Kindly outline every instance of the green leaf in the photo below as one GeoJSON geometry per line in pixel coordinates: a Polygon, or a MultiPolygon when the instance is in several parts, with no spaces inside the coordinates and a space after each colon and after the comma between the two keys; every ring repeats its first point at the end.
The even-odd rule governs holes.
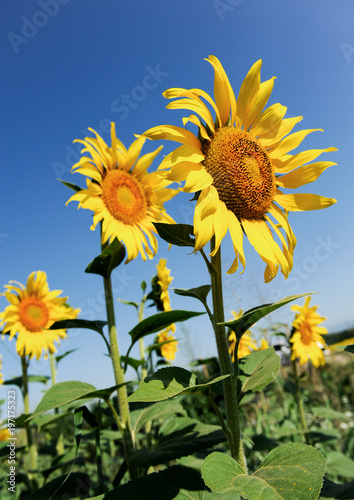
{"type": "Polygon", "coordinates": [[[90,491],[90,475],[82,472],[72,472],[68,478],[65,474],[49,482],[46,482],[44,486],[36,490],[33,494],[26,496],[26,500],[47,500],[53,497],[53,500],[61,498],[73,498],[73,492],[78,491],[78,486],[80,492],[81,498],[86,498],[90,491]],[[59,490],[60,494],[54,496],[54,493],[59,490]]]}
{"type": "Polygon", "coordinates": [[[318,417],[330,419],[347,420],[352,417],[349,417],[344,413],[331,409],[333,408],[325,407],[313,407],[312,405],[311,412],[313,416],[318,417]]]}
{"type": "Polygon", "coordinates": [[[102,253],[93,260],[86,268],[85,272],[90,273],[101,275],[103,277],[108,279],[110,276],[112,271],[121,264],[125,257],[125,248],[123,244],[119,242],[119,241],[116,237],[102,252],[102,253]]]}
{"type": "Polygon", "coordinates": [[[51,387],[45,394],[28,420],[32,419],[46,412],[62,406],[80,399],[95,399],[97,398],[108,399],[110,396],[119,386],[114,386],[110,388],[99,390],[96,389],[93,385],[78,381],[67,381],[58,383],[51,387]]]}
{"type": "Polygon", "coordinates": [[[193,298],[197,298],[199,300],[205,305],[207,304],[207,296],[211,289],[211,285],[204,285],[196,288],[186,289],[173,289],[174,291],[177,295],[193,297],[193,298]]]}
{"type": "Polygon", "coordinates": [[[59,181],[67,187],[75,191],[76,192],[81,191],[83,188],[80,187],[75,184],[74,184],[70,182],[64,181],[60,179],[58,179],[59,181]]]}
{"type": "Polygon", "coordinates": [[[249,500],[314,500],[318,499],[322,484],[322,479],[325,468],[325,459],[317,449],[307,445],[296,443],[292,443],[279,446],[270,452],[257,470],[251,475],[245,474],[240,465],[230,456],[217,452],[211,453],[205,460],[202,467],[202,477],[212,491],[223,493],[232,491],[249,500]]]}
{"type": "Polygon", "coordinates": [[[188,417],[181,417],[167,420],[159,429],[159,445],[154,449],[141,449],[132,454],[129,459],[130,464],[134,467],[144,467],[154,466],[168,462],[212,447],[226,441],[226,437],[220,426],[211,425],[207,425],[188,417]]]}
{"type": "Polygon", "coordinates": [[[207,383],[201,384],[197,384],[197,379],[196,375],[182,368],[176,367],[167,367],[159,370],[153,375],[145,378],[135,392],[129,396],[128,400],[131,402],[153,402],[162,401],[173,397],[183,393],[198,392],[202,392],[208,388],[211,385],[229,376],[230,375],[225,375],[218,377],[207,383]]]}
{"type": "Polygon", "coordinates": [[[305,294],[289,296],[275,303],[271,304],[265,304],[251,309],[246,312],[239,318],[237,320],[221,323],[220,324],[228,327],[235,332],[237,338],[241,337],[250,327],[262,318],[281,307],[293,301],[311,294],[307,293],[305,294]]]}
{"type": "MultiPolygon", "coordinates": [[[[29,375],[28,378],[28,382],[33,383],[33,382],[37,382],[45,384],[48,382],[49,378],[48,376],[34,375],[29,375]]],[[[15,385],[21,388],[22,386],[23,381],[22,376],[21,376],[10,379],[4,381],[4,385],[15,385]]]]}
{"type": "Polygon", "coordinates": [[[198,312],[179,310],[174,310],[170,311],[165,311],[151,316],[143,320],[134,327],[129,333],[132,338],[133,343],[137,342],[141,338],[147,335],[161,331],[169,326],[174,323],[184,321],[191,318],[205,314],[204,312],[198,312]]]}
{"type": "Polygon", "coordinates": [[[185,224],[175,224],[157,223],[153,223],[160,237],[167,242],[174,245],[181,246],[187,246],[194,247],[195,245],[194,239],[193,226],[185,224]]]}
{"type": "Polygon", "coordinates": [[[107,321],[98,320],[92,321],[87,320],[83,319],[69,319],[65,320],[61,320],[56,322],[49,328],[53,330],[58,329],[68,329],[73,328],[90,329],[95,331],[103,335],[103,328],[107,323],[107,321]]]}
{"type": "Polygon", "coordinates": [[[121,359],[123,363],[127,366],[127,365],[132,367],[133,368],[137,371],[138,370],[140,366],[144,365],[145,361],[140,359],[135,359],[131,357],[123,356],[121,356],[121,359]]]}
{"type": "Polygon", "coordinates": [[[147,407],[142,410],[136,410],[131,412],[133,431],[135,436],[143,426],[148,422],[163,418],[169,417],[172,415],[187,415],[185,410],[180,403],[174,400],[166,400],[168,401],[158,402],[153,404],[147,407]]]}
{"type": "Polygon", "coordinates": [[[122,303],[126,305],[130,305],[137,309],[138,311],[139,307],[139,304],[135,302],[131,301],[127,301],[120,299],[117,300],[121,303],[122,303]]]}
{"type": "Polygon", "coordinates": [[[239,378],[242,383],[241,393],[244,394],[249,391],[254,392],[263,388],[275,379],[280,367],[280,357],[275,352],[274,348],[271,347],[264,350],[254,352],[239,360],[239,367],[240,373],[239,378]]]}
{"type": "Polygon", "coordinates": [[[193,469],[177,465],[174,465],[161,471],[138,478],[110,491],[102,496],[92,498],[89,500],[163,500],[203,500],[203,495],[204,485],[199,472],[193,469]]]}
{"type": "Polygon", "coordinates": [[[78,348],[74,348],[76,349],[72,349],[68,351],[61,355],[55,357],[56,363],[58,363],[64,358],[70,354],[78,350],[78,348]]]}
{"type": "Polygon", "coordinates": [[[328,454],[327,459],[326,472],[329,474],[338,475],[343,477],[354,478],[354,461],[348,457],[339,452],[333,451],[328,454]]]}
{"type": "Polygon", "coordinates": [[[325,340],[327,345],[334,345],[343,341],[354,338],[354,328],[351,328],[351,329],[336,333],[330,334],[326,334],[325,336],[325,340]]]}
{"type": "Polygon", "coordinates": [[[354,354],[354,345],[346,345],[341,346],[337,345],[332,345],[337,349],[339,349],[348,352],[352,354],[354,354]]]}

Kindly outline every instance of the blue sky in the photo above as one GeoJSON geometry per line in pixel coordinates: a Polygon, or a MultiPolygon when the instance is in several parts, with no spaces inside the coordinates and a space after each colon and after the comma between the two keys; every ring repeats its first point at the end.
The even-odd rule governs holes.
{"type": "MultiPolygon", "coordinates": [[[[307,137],[298,150],[335,146],[339,151],[325,155],[325,159],[339,164],[327,170],[316,183],[300,190],[337,198],[337,204],[325,210],[290,214],[290,222],[298,240],[294,258],[294,270],[286,282],[280,273],[270,284],[263,284],[264,263],[249,245],[245,245],[247,264],[245,273],[225,277],[225,310],[228,318],[231,310],[245,309],[289,295],[317,291],[312,303],[320,304],[319,313],[328,318],[324,326],[333,332],[353,325],[353,290],[354,274],[352,252],[354,241],[351,218],[354,174],[352,165],[354,48],[352,23],[354,8],[352,1],[217,0],[130,2],[82,0],[2,0],[0,51],[2,80],[1,104],[2,178],[0,203],[3,215],[0,226],[1,286],[12,279],[25,283],[31,271],[46,270],[50,288],[63,290],[73,306],[82,308],[82,318],[105,319],[100,277],[83,273],[86,266],[99,252],[99,233],[90,231],[91,212],[76,209],[76,203],[64,206],[71,193],[57,178],[84,185],[79,175],[72,175],[69,168],[79,159],[78,146],[73,140],[85,137],[87,127],[93,127],[109,142],[109,121],[115,121],[118,136],[127,147],[138,134],[153,126],[165,123],[182,126],[183,112],[167,110],[162,93],[168,87],[197,87],[213,94],[213,70],[203,59],[211,54],[220,58],[236,94],[250,66],[258,59],[263,59],[262,80],[277,76],[269,104],[279,102],[288,107],[287,117],[301,115],[305,118],[297,128],[322,128],[325,132],[316,132],[307,137]]],[[[145,264],[139,257],[129,265],[118,267],[113,276],[116,298],[140,301],[140,281],[151,281],[159,258],[167,257],[175,288],[188,288],[208,283],[208,275],[200,255],[188,255],[189,249],[173,247],[168,253],[166,244],[161,241],[157,257],[145,264]]],[[[93,332],[75,330],[59,348],[59,354],[76,347],[78,352],[62,361],[57,380],[83,380],[101,388],[113,384],[113,375],[102,340],[93,332]]],[[[214,355],[216,348],[207,318],[196,318],[177,329],[177,337],[183,339],[175,364],[185,366],[194,357],[214,355]]],[[[129,344],[126,332],[136,324],[136,311],[116,301],[120,349],[125,352],[129,344]]],[[[192,223],[193,206],[188,195],[181,194],[165,206],[177,222],[192,223]]],[[[1,343],[5,378],[21,374],[14,342],[6,340],[1,343]]],[[[174,308],[202,310],[198,302],[174,295],[170,298],[174,308]]],[[[260,325],[267,326],[273,321],[292,321],[293,313],[286,308],[260,325]]],[[[31,363],[32,374],[49,374],[47,361],[31,363]]],[[[232,251],[228,237],[223,248],[224,270],[232,261],[232,251]]],[[[156,149],[157,143],[146,143],[143,153],[156,149]]],[[[0,310],[7,306],[6,298],[0,296],[0,310]]],[[[166,143],[162,154],[167,154],[174,145],[166,143]]]]}

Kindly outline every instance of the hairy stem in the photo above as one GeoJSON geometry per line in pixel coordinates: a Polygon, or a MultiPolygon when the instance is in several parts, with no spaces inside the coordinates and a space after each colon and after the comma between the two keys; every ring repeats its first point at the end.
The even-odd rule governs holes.
{"type": "MultiPolygon", "coordinates": [[[[37,448],[32,435],[32,430],[28,421],[26,421],[25,424],[27,440],[27,444],[29,451],[29,461],[30,471],[28,475],[32,491],[36,491],[37,487],[36,473],[37,469],[37,448]]],[[[24,413],[28,415],[30,414],[29,392],[28,387],[28,367],[29,363],[25,357],[21,357],[22,371],[22,391],[24,407],[24,413]]]]}
{"type": "Polygon", "coordinates": [[[309,431],[306,420],[304,407],[302,398],[301,393],[297,368],[296,360],[292,360],[292,365],[294,377],[295,389],[295,398],[298,410],[301,426],[304,433],[304,437],[306,444],[311,445],[311,441],[309,435],[309,431]]]}
{"type": "MultiPolygon", "coordinates": [[[[209,270],[211,278],[213,307],[213,323],[220,365],[222,375],[229,374],[231,376],[223,380],[227,424],[230,431],[228,439],[231,455],[242,467],[246,474],[247,467],[242,444],[237,393],[237,376],[234,372],[229,352],[225,326],[219,325],[225,321],[224,314],[223,296],[221,266],[221,251],[220,247],[216,254],[211,257],[211,266],[209,270]]],[[[211,253],[215,247],[215,238],[213,237],[211,241],[211,253]]]]}

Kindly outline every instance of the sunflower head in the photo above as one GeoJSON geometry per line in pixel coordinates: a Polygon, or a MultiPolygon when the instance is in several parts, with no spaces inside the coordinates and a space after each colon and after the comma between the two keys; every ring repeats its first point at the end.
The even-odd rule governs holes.
{"type": "Polygon", "coordinates": [[[292,325],[293,329],[290,339],[291,353],[291,361],[298,359],[300,364],[304,364],[310,360],[316,368],[325,363],[323,352],[325,341],[322,336],[328,333],[326,328],[318,325],[327,319],[316,313],[318,306],[314,306],[310,307],[311,296],[308,296],[305,300],[304,306],[294,305],[290,308],[295,312],[295,318],[292,325]]]}
{"type": "Polygon", "coordinates": [[[317,179],[323,171],[335,163],[322,161],[310,163],[322,153],[336,150],[332,148],[309,150],[294,154],[290,154],[313,129],[291,133],[294,127],[303,117],[284,118],[287,108],[278,103],[265,108],[272,91],[275,77],[263,82],[260,76],[262,61],[257,61],[251,68],[245,78],[236,97],[223,67],[214,55],[207,59],[214,69],[214,99],[202,89],[171,88],[165,91],[163,96],[173,100],[166,107],[170,109],[185,109],[193,113],[183,119],[184,127],[189,123],[197,127],[197,135],[187,129],[169,125],[161,125],[148,130],[144,135],[152,139],[168,139],[182,144],[166,156],[159,167],[166,180],[180,182],[185,180],[183,191],[198,193],[194,216],[195,250],[199,250],[215,237],[211,254],[215,256],[225,235],[229,230],[236,258],[228,272],[235,272],[240,261],[244,268],[246,262],[243,247],[243,238],[245,234],[266,265],[264,276],[267,282],[274,278],[279,268],[287,278],[293,266],[293,252],[297,241],[289,224],[287,215],[289,211],[304,211],[324,208],[336,203],[334,199],[312,194],[290,193],[284,190],[294,190],[317,179]]]}
{"type": "MultiPolygon", "coordinates": [[[[255,342],[251,337],[251,331],[246,331],[242,336],[238,346],[237,354],[237,358],[239,359],[248,355],[255,350],[257,350],[257,346],[255,342]]],[[[233,363],[235,358],[236,336],[234,331],[233,331],[228,335],[229,345],[229,352],[231,357],[233,363]]],[[[231,311],[231,313],[233,316],[233,320],[239,319],[242,316],[243,312],[241,309],[239,312],[231,311]]]]}
{"type": "Polygon", "coordinates": [[[16,350],[19,355],[23,357],[27,355],[31,358],[35,356],[38,360],[44,351],[45,355],[56,351],[54,341],[58,342],[67,336],[65,329],[59,330],[49,330],[50,326],[57,321],[76,318],[80,310],[69,307],[66,303],[67,297],[59,297],[61,291],[50,291],[48,286],[46,272],[38,271],[30,274],[27,281],[26,287],[20,283],[11,280],[5,287],[4,295],[10,304],[0,315],[0,323],[3,327],[3,333],[9,333],[10,340],[17,334],[16,350]]]}
{"type": "Polygon", "coordinates": [[[84,147],[81,153],[87,153],[91,156],[82,156],[78,162],[72,168],[73,172],[86,176],[87,188],[79,191],[69,199],[67,203],[74,200],[79,202],[78,207],[92,210],[94,214],[91,229],[94,230],[98,222],[102,222],[102,243],[116,238],[125,245],[127,252],[127,262],[135,258],[140,253],[143,259],[152,258],[157,250],[154,222],[174,223],[173,219],[167,214],[164,208],[164,202],[170,200],[178,191],[166,188],[171,182],[163,179],[156,172],[148,173],[147,169],[161,150],[161,147],[151,153],[140,156],[141,150],[146,138],[141,136],[136,139],[127,150],[116,136],[114,123],[111,123],[111,146],[107,145],[101,137],[93,130],[88,129],[95,134],[95,138],[87,137],[83,140],[73,141],[82,143],[84,147]]]}

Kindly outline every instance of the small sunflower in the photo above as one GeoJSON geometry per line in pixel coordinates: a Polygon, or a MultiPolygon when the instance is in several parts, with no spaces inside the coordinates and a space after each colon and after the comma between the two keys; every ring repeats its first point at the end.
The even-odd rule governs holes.
{"type": "Polygon", "coordinates": [[[214,68],[214,101],[205,91],[198,89],[171,88],[164,92],[164,98],[177,100],[167,105],[168,109],[186,109],[195,113],[183,119],[183,124],[192,123],[198,127],[198,137],[187,129],[169,125],[162,125],[150,129],[143,134],[152,139],[167,139],[183,144],[166,156],[159,167],[167,180],[179,182],[185,181],[183,191],[199,193],[194,215],[195,250],[201,250],[215,235],[215,246],[211,255],[215,255],[226,233],[230,232],[236,258],[227,273],[237,271],[239,259],[244,269],[246,262],[243,247],[243,235],[245,234],[266,265],[264,276],[267,283],[278,273],[279,266],[286,279],[292,268],[296,239],[287,219],[287,211],[304,211],[324,208],[336,203],[334,199],[312,194],[295,193],[286,195],[281,189],[295,189],[316,180],[325,169],[335,163],[322,161],[310,163],[322,153],[336,150],[336,148],[316,149],[290,154],[314,128],[289,134],[302,117],[284,118],[287,108],[278,103],[263,110],[271,94],[275,77],[261,83],[260,74],[262,60],[257,61],[251,68],[241,86],[237,100],[221,63],[214,55],[206,59],[214,68]],[[214,121],[209,106],[213,109],[216,117],[214,121]],[[281,244],[281,248],[275,240],[275,235],[281,244]]]}
{"type": "Polygon", "coordinates": [[[309,295],[305,300],[304,306],[294,305],[290,308],[296,313],[293,325],[293,332],[290,339],[292,353],[291,358],[292,361],[298,358],[301,365],[310,360],[316,368],[325,363],[323,350],[320,346],[325,346],[325,341],[321,336],[328,333],[327,329],[318,325],[323,322],[326,318],[319,315],[316,311],[318,306],[309,307],[311,298],[309,295]]]}
{"type": "Polygon", "coordinates": [[[55,330],[49,330],[50,326],[56,321],[76,318],[80,310],[72,308],[66,305],[67,297],[57,297],[63,292],[56,290],[50,291],[48,286],[46,272],[38,271],[30,274],[28,278],[26,287],[22,284],[11,280],[8,285],[5,285],[6,290],[3,294],[10,304],[0,315],[0,326],[3,325],[3,333],[9,332],[10,340],[17,334],[16,350],[19,355],[23,357],[27,355],[31,358],[35,357],[39,360],[43,351],[52,353],[56,351],[54,343],[68,336],[65,329],[55,330]]]}
{"type": "Polygon", "coordinates": [[[94,212],[91,230],[94,230],[98,222],[102,221],[102,243],[116,237],[125,245],[127,252],[127,263],[138,256],[139,251],[143,259],[152,258],[156,253],[158,244],[155,235],[154,222],[174,223],[173,219],[166,213],[163,204],[174,196],[178,191],[166,188],[170,183],[160,177],[156,172],[148,173],[147,169],[160,151],[161,147],[151,153],[139,157],[142,148],[146,138],[141,136],[132,143],[128,151],[116,136],[114,123],[111,123],[111,147],[92,129],[88,129],[95,134],[96,138],[87,137],[83,140],[75,140],[85,146],[81,153],[89,153],[91,158],[84,156],[72,167],[72,171],[86,176],[87,188],[79,191],[69,199],[67,203],[74,200],[79,202],[78,208],[90,209],[94,212]]]}
{"type": "MultiPolygon", "coordinates": [[[[159,350],[162,356],[168,361],[173,361],[178,350],[177,345],[178,347],[178,342],[174,340],[175,338],[172,332],[175,331],[169,327],[158,334],[156,341],[158,343],[167,342],[161,346],[160,346],[159,350]]],[[[176,325],[170,325],[174,327],[176,325]]]]}
{"type": "MultiPolygon", "coordinates": [[[[246,331],[242,336],[240,342],[238,346],[237,357],[239,359],[248,355],[254,350],[258,350],[255,341],[251,337],[251,331],[246,331]]],[[[233,363],[235,356],[234,357],[236,342],[236,337],[235,332],[232,331],[229,336],[228,339],[230,343],[229,346],[229,352],[231,356],[233,363]]],[[[242,316],[243,312],[241,309],[239,312],[231,311],[234,321],[242,316]]]]}
{"type": "Polygon", "coordinates": [[[4,429],[0,429],[0,442],[5,441],[7,441],[11,439],[11,435],[9,430],[7,429],[9,428],[2,428],[4,429]]]}
{"type": "Polygon", "coordinates": [[[1,386],[4,382],[4,380],[2,370],[2,356],[0,353],[0,384],[1,386]]]}

